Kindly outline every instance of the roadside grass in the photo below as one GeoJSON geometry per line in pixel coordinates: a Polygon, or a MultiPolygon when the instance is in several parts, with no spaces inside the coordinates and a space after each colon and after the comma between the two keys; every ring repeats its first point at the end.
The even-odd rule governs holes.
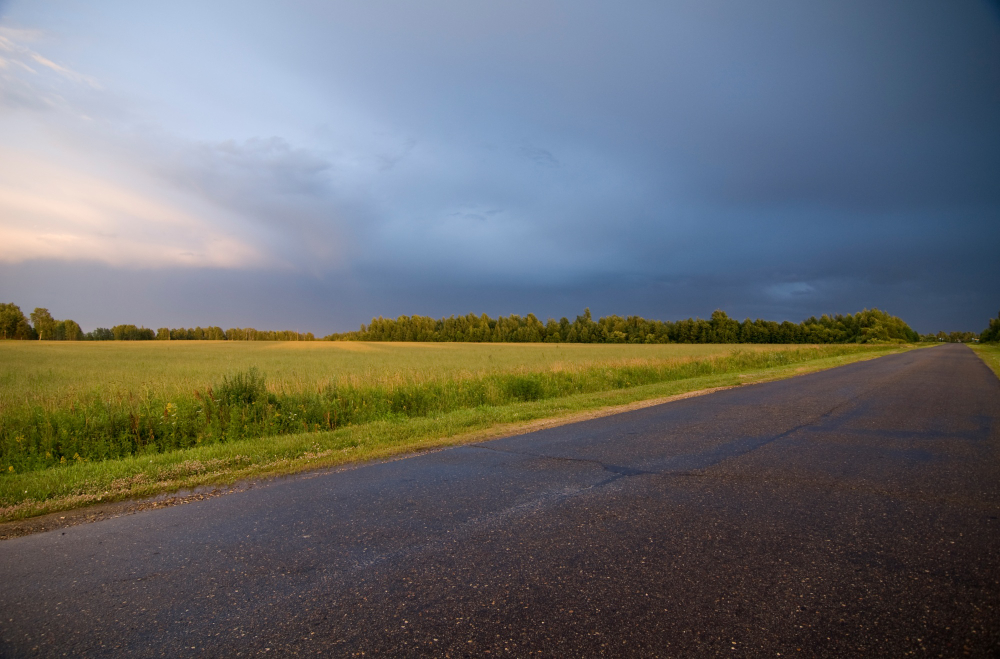
{"type": "Polygon", "coordinates": [[[855,345],[825,345],[746,350],[741,346],[697,358],[689,356],[652,359],[620,347],[618,360],[543,364],[533,370],[519,363],[471,372],[447,373],[444,378],[429,371],[410,375],[386,366],[361,378],[342,378],[308,389],[269,389],[266,376],[256,366],[222,376],[220,381],[169,398],[153,395],[148,389],[123,396],[79,398],[61,406],[25,405],[0,411],[0,472],[15,473],[62,467],[71,462],[102,461],[270,436],[325,431],[383,420],[417,418],[480,407],[490,407],[640,386],[707,375],[768,368],[840,355],[870,352],[881,348],[855,345]]]}
{"type": "MultiPolygon", "coordinates": [[[[634,375],[635,361],[618,359],[618,367],[581,361],[569,373],[583,374],[585,381],[604,390],[577,392],[550,391],[551,396],[528,400],[517,397],[518,383],[541,382],[540,389],[527,385],[529,391],[544,394],[546,383],[557,382],[566,364],[531,372],[521,366],[499,373],[480,372],[472,381],[508,376],[515,385],[509,398],[455,409],[428,409],[413,417],[390,410],[381,417],[327,431],[254,436],[200,444],[188,448],[134,454],[105,460],[73,461],[48,468],[0,474],[0,521],[16,520],[97,503],[139,498],[205,486],[227,486],[244,479],[269,477],[375,459],[528,431],[543,425],[552,425],[620,410],[622,406],[701,390],[785,378],[909,349],[913,346],[785,346],[783,350],[743,350],[744,346],[728,346],[705,359],[669,360],[669,366],[660,363],[662,380],[639,384],[620,377],[634,375]],[[592,380],[594,373],[605,374],[592,380]]],[[[438,387],[442,379],[424,381],[423,385],[438,387]]]]}
{"type": "Polygon", "coordinates": [[[1000,377],[1000,344],[974,344],[970,346],[983,361],[988,366],[1000,377]]]}

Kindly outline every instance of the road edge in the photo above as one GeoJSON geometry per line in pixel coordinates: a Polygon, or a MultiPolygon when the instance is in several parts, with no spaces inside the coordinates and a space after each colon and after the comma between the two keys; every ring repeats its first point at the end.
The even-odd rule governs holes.
{"type": "Polygon", "coordinates": [[[146,511],[175,506],[240,492],[292,478],[307,478],[360,468],[370,464],[389,462],[459,446],[519,435],[656,406],[735,388],[783,380],[838,368],[924,347],[916,344],[891,352],[874,355],[864,355],[847,362],[833,365],[803,363],[780,370],[733,375],[743,380],[735,384],[698,389],[665,396],[661,396],[530,420],[498,424],[484,428],[405,446],[398,450],[391,446],[359,460],[329,465],[317,464],[259,474],[227,484],[206,484],[148,496],[70,506],[50,512],[21,519],[0,522],[0,542],[16,538],[146,511]]]}

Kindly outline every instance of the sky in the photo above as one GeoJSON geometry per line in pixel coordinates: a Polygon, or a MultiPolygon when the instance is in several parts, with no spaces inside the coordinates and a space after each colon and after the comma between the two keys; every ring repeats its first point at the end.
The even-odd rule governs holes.
{"type": "Polygon", "coordinates": [[[120,1],[0,0],[0,299],[93,327],[132,322],[150,327],[233,326],[329,333],[355,329],[375,316],[533,313],[540,317],[634,315],[665,320],[708,316],[719,307],[734,317],[792,320],[877,307],[900,316],[919,332],[982,330],[1000,309],[1000,4],[983,0],[727,0],[596,2],[590,0],[246,1],[143,3],[120,1]]]}

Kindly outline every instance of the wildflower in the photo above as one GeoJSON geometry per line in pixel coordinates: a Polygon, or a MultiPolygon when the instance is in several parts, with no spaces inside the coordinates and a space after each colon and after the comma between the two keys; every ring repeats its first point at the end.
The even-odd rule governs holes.
{"type": "Polygon", "coordinates": [[[15,471],[13,465],[9,466],[9,470],[10,472],[14,472],[15,471]]]}

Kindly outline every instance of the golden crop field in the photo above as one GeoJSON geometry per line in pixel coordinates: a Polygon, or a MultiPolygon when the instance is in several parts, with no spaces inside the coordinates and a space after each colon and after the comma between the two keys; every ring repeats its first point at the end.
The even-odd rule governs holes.
{"type": "MultiPolygon", "coordinates": [[[[97,396],[109,400],[146,392],[153,397],[167,399],[218,383],[224,375],[255,367],[265,376],[268,389],[278,394],[320,390],[331,383],[378,386],[475,377],[493,373],[554,371],[599,365],[618,366],[629,363],[662,363],[728,355],[737,350],[747,352],[785,352],[805,347],[794,345],[746,345],[694,344],[645,345],[420,343],[183,341],[34,342],[0,341],[0,412],[27,405],[54,409],[97,396]]],[[[844,346],[827,346],[839,353],[844,346]]]]}

